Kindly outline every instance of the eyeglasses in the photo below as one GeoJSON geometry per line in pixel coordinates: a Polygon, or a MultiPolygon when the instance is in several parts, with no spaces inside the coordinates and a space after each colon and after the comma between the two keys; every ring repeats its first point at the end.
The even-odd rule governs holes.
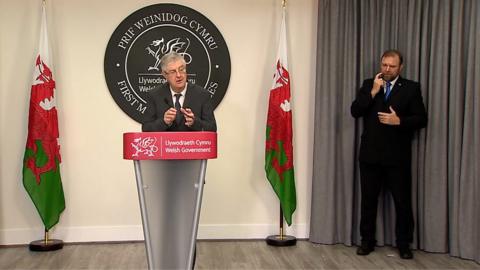
{"type": "Polygon", "coordinates": [[[180,66],[182,67],[177,68],[179,69],[166,71],[164,73],[168,76],[175,76],[177,73],[181,75],[186,73],[186,67],[184,66],[180,66]]]}

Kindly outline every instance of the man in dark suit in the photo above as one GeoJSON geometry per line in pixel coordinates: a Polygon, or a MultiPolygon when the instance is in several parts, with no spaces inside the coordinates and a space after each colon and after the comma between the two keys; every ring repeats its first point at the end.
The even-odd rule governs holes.
{"type": "MultiPolygon", "coordinates": [[[[174,52],[170,52],[163,56],[160,63],[162,74],[168,82],[159,86],[150,91],[146,98],[149,108],[147,112],[148,118],[142,125],[142,131],[146,132],[155,131],[216,131],[216,122],[213,111],[210,94],[206,90],[199,86],[187,83],[187,75],[186,62],[181,54],[174,52]]],[[[192,269],[194,269],[196,258],[196,247],[195,250],[192,269]]]]}
{"type": "Polygon", "coordinates": [[[216,123],[211,102],[210,94],[204,89],[196,85],[187,83],[187,76],[186,63],[182,55],[172,52],[162,56],[161,63],[162,74],[168,82],[159,86],[150,91],[146,98],[148,106],[147,115],[147,119],[142,125],[142,131],[216,131],[216,123]]]}
{"type": "Polygon", "coordinates": [[[395,50],[388,50],[382,55],[381,60],[380,72],[374,78],[365,80],[351,106],[351,115],[356,118],[363,117],[364,129],[362,135],[359,155],[361,183],[361,213],[360,230],[362,241],[361,245],[357,250],[357,255],[367,255],[373,251],[376,243],[375,236],[378,197],[382,188],[389,190],[393,196],[396,214],[395,232],[396,236],[396,244],[399,250],[400,257],[404,259],[413,259],[413,254],[409,246],[413,239],[414,224],[411,199],[411,141],[415,130],[425,127],[427,123],[427,116],[422,97],[419,83],[405,79],[399,76],[403,66],[403,58],[400,52],[395,50]]]}

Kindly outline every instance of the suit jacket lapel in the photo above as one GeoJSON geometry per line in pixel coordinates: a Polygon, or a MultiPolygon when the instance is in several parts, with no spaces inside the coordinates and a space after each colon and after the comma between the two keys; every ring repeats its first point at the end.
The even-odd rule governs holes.
{"type": "Polygon", "coordinates": [[[168,84],[168,83],[164,85],[163,86],[161,90],[161,95],[162,101],[166,102],[169,106],[170,107],[174,107],[174,102],[173,98],[171,94],[170,88],[168,84]]]}
{"type": "Polygon", "coordinates": [[[192,99],[192,92],[190,84],[187,84],[187,90],[185,96],[185,98],[183,104],[183,108],[190,108],[190,104],[192,99]]]}
{"type": "Polygon", "coordinates": [[[389,96],[389,99],[393,97],[392,96],[396,95],[401,89],[402,88],[404,83],[402,78],[400,77],[399,77],[396,82],[394,86],[391,90],[391,92],[389,96]]]}

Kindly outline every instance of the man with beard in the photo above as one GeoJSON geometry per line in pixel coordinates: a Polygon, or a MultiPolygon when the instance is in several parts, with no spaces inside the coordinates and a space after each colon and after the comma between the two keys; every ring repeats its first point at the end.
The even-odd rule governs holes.
{"type": "Polygon", "coordinates": [[[361,245],[357,250],[357,255],[367,255],[373,251],[376,243],[375,232],[378,198],[382,188],[390,191],[394,200],[396,216],[395,232],[396,236],[396,245],[402,259],[413,259],[413,254],[409,246],[413,239],[414,223],[411,198],[411,143],[414,131],[427,126],[427,116],[422,97],[419,83],[402,78],[400,74],[403,68],[403,58],[400,52],[396,50],[386,50],[381,57],[380,72],[374,78],[365,80],[351,106],[351,115],[356,118],[363,117],[364,124],[359,154],[361,185],[361,219],[360,223],[361,245]]]}

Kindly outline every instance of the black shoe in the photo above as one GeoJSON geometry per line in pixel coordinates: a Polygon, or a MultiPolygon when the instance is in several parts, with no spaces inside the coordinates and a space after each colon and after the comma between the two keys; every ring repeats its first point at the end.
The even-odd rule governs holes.
{"type": "Polygon", "coordinates": [[[374,246],[367,243],[362,243],[360,247],[357,248],[356,254],[361,256],[365,256],[369,254],[374,251],[374,246]]]}
{"type": "Polygon", "coordinates": [[[400,258],[405,259],[413,259],[413,254],[410,248],[408,247],[399,247],[399,250],[400,258]]]}

